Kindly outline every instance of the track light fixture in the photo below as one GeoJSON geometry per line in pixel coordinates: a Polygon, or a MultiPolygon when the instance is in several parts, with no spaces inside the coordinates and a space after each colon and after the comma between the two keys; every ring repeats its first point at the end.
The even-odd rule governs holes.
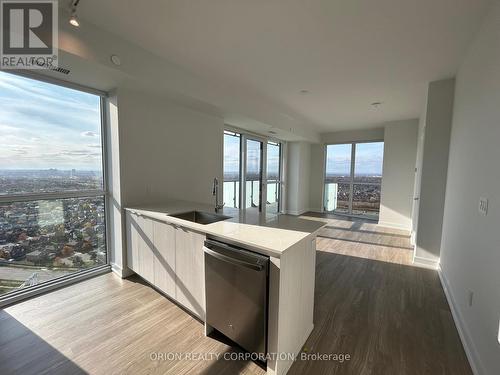
{"type": "Polygon", "coordinates": [[[72,5],[71,11],[71,15],[69,21],[70,24],[75,27],[79,27],[80,25],[79,21],[76,14],[78,4],[80,0],[73,0],[72,5]]]}

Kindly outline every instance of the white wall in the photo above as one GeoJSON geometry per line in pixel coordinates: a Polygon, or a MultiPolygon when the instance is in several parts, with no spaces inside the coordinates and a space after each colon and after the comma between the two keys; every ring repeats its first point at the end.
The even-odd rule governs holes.
{"type": "Polygon", "coordinates": [[[408,120],[387,123],[384,127],[384,152],[383,169],[382,190],[379,221],[379,225],[403,229],[407,230],[411,230],[411,225],[414,185],[415,164],[417,147],[418,120],[408,120]]]}
{"type": "Polygon", "coordinates": [[[123,231],[123,225],[122,214],[123,210],[121,189],[119,135],[118,111],[116,91],[109,95],[107,101],[106,112],[107,116],[106,127],[106,161],[107,172],[109,212],[108,213],[109,222],[107,223],[108,227],[113,229],[108,231],[110,248],[109,253],[110,257],[109,261],[114,272],[124,277],[129,275],[129,270],[124,266],[126,257],[126,253],[124,244],[125,238],[123,231]]]}
{"type": "Polygon", "coordinates": [[[425,133],[426,109],[426,104],[422,115],[419,120],[418,131],[417,149],[416,158],[415,168],[414,189],[414,198],[412,212],[411,244],[414,246],[416,245],[416,235],[418,228],[419,206],[421,182],[421,172],[422,168],[424,147],[425,133]]]}
{"type": "Polygon", "coordinates": [[[311,148],[310,171],[309,204],[311,211],[321,212],[324,208],[324,186],[325,164],[325,144],[312,144],[311,148]]]}
{"type": "Polygon", "coordinates": [[[425,117],[425,131],[422,158],[421,178],[418,217],[418,229],[416,235],[416,245],[414,255],[415,262],[437,267],[439,261],[446,186],[446,177],[448,165],[450,136],[452,122],[455,79],[447,79],[431,82],[428,87],[426,112],[425,117]]]}
{"type": "Polygon", "coordinates": [[[118,112],[119,118],[122,203],[124,207],[136,204],[159,202],[166,198],[184,199],[204,203],[213,203],[212,184],[214,176],[222,180],[223,126],[223,119],[192,110],[173,103],[158,95],[121,88],[118,92],[118,112]]]}
{"type": "Polygon", "coordinates": [[[325,144],[346,143],[358,141],[378,141],[384,139],[384,126],[382,123],[381,126],[377,128],[360,130],[344,131],[325,133],[320,134],[321,142],[325,144]]]}
{"type": "Polygon", "coordinates": [[[500,219],[500,56],[500,3],[495,1],[481,29],[471,47],[457,75],[455,103],[453,119],[440,262],[442,273],[448,285],[448,290],[461,321],[459,325],[463,332],[474,363],[481,374],[500,374],[500,346],[498,339],[500,312],[500,247],[499,243],[500,219]],[[478,213],[479,196],[489,198],[489,210],[486,218],[478,213]],[[473,306],[468,307],[468,289],[474,292],[473,306]]]}
{"type": "Polygon", "coordinates": [[[289,142],[287,146],[287,199],[286,210],[288,214],[299,215],[309,210],[310,209],[309,204],[310,170],[311,162],[311,145],[306,142],[289,142]]]}

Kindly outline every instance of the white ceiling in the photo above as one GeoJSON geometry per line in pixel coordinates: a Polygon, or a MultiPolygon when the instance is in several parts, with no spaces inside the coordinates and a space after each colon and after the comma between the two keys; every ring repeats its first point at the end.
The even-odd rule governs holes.
{"type": "Polygon", "coordinates": [[[415,118],[420,115],[425,95],[426,82],[454,76],[464,54],[486,11],[489,0],[215,0],[151,0],[147,1],[127,0],[81,0],[78,11],[80,17],[200,76],[229,87],[239,85],[290,110],[290,115],[296,114],[323,132],[372,127],[386,121],[415,118]],[[369,104],[376,101],[384,102],[377,110],[369,104]],[[302,95],[298,92],[303,89],[309,90],[309,94],[302,95]]]}

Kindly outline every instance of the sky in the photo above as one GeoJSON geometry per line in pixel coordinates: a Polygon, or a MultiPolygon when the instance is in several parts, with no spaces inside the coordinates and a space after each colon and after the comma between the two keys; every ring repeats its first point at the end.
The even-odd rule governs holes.
{"type": "Polygon", "coordinates": [[[100,101],[98,96],[39,81],[29,79],[0,71],[0,169],[46,169],[51,168],[101,171],[102,167],[100,101]]]}
{"type": "MultiPolygon", "coordinates": [[[[360,143],[356,144],[355,161],[355,175],[362,175],[381,176],[382,174],[384,142],[371,142],[369,143],[360,143]]],[[[337,145],[327,145],[326,175],[342,175],[346,176],[350,175],[351,159],[351,144],[341,144],[337,145]]]]}
{"type": "MultiPolygon", "coordinates": [[[[224,138],[224,174],[236,174],[239,172],[240,156],[240,137],[225,135],[224,138]]],[[[252,140],[247,140],[247,152],[248,156],[247,165],[247,172],[253,174],[258,173],[260,169],[260,142],[252,140]]],[[[272,144],[268,144],[267,151],[267,167],[268,175],[277,175],[279,170],[279,146],[272,144]]]]}

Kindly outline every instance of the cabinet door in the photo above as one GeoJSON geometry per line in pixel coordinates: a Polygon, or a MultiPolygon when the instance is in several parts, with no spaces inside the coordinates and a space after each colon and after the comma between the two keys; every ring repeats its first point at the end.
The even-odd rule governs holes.
{"type": "Polygon", "coordinates": [[[154,284],[154,260],[153,227],[153,220],[142,216],[138,216],[137,220],[138,226],[137,225],[138,258],[137,273],[147,281],[154,284]]]}
{"type": "Polygon", "coordinates": [[[154,285],[162,291],[174,299],[176,298],[176,289],[175,282],[176,278],[175,273],[175,247],[176,243],[175,234],[175,228],[171,225],[162,222],[154,221],[153,226],[153,233],[155,250],[154,255],[154,285]]]}
{"type": "Polygon", "coordinates": [[[176,231],[176,255],[175,259],[176,271],[176,297],[177,301],[203,320],[205,320],[205,299],[204,258],[204,253],[203,248],[205,236],[179,227],[176,231]]]}
{"type": "Polygon", "coordinates": [[[127,256],[126,263],[127,267],[137,273],[139,272],[138,265],[138,231],[137,229],[139,225],[137,221],[138,216],[136,214],[126,210],[126,223],[127,245],[127,256]]]}

